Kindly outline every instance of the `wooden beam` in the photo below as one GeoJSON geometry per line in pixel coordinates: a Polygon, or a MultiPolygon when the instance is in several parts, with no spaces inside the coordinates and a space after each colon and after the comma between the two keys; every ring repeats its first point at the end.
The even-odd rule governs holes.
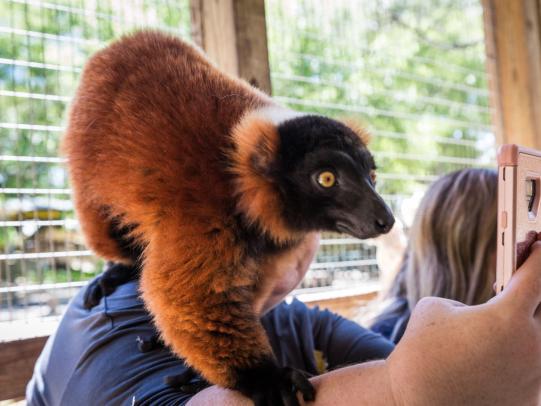
{"type": "Polygon", "coordinates": [[[0,400],[6,400],[20,398],[25,396],[25,388],[32,375],[35,362],[42,350],[48,337],[39,337],[30,339],[13,341],[0,343],[0,400]]]}
{"type": "Polygon", "coordinates": [[[271,93],[270,69],[269,68],[264,0],[191,0],[191,14],[192,38],[196,44],[203,48],[209,57],[222,69],[232,75],[240,77],[269,94],[271,93]]]}
{"type": "Polygon", "coordinates": [[[313,307],[318,306],[322,309],[327,309],[342,316],[343,317],[354,320],[363,313],[367,313],[367,307],[368,303],[377,299],[379,293],[378,291],[375,291],[362,294],[349,296],[315,300],[307,300],[305,302],[308,307],[313,307]]]}
{"type": "Polygon", "coordinates": [[[491,91],[491,103],[494,109],[493,121],[498,143],[515,143],[534,148],[541,149],[541,26],[540,22],[541,10],[541,0],[483,0],[485,36],[487,59],[487,70],[489,74],[489,87],[491,91]]]}

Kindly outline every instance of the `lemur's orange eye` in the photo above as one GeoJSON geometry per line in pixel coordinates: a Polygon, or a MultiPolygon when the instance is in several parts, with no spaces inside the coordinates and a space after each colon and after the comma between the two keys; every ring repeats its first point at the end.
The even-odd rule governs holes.
{"type": "Polygon", "coordinates": [[[330,171],[324,171],[318,174],[317,182],[324,188],[329,188],[335,185],[336,181],[336,178],[334,173],[330,171]]]}
{"type": "Polygon", "coordinates": [[[369,175],[370,177],[370,181],[371,179],[372,185],[376,186],[374,185],[376,185],[376,181],[377,175],[376,177],[376,172],[375,170],[371,170],[369,175]]]}

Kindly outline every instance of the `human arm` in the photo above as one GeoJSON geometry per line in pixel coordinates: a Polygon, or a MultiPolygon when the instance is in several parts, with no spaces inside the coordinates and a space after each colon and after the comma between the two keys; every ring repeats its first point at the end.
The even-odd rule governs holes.
{"type": "MultiPolygon", "coordinates": [[[[310,379],[316,389],[316,401],[307,404],[316,406],[333,405],[350,405],[391,406],[395,404],[392,396],[391,387],[384,361],[374,361],[341,369],[310,379]]],[[[192,398],[187,405],[192,406],[218,405],[223,406],[253,406],[252,402],[237,392],[213,386],[204,390],[192,398]]]]}
{"type": "Polygon", "coordinates": [[[363,364],[313,379],[317,394],[315,405],[335,404],[340,405],[358,404],[377,405],[452,405],[463,404],[480,406],[485,405],[540,405],[541,396],[541,290],[541,241],[532,246],[530,255],[502,293],[485,304],[477,306],[466,306],[446,299],[430,298],[423,299],[415,309],[403,339],[386,361],[371,365],[363,364]],[[366,373],[356,378],[355,371],[366,373]],[[377,397],[377,393],[381,394],[381,401],[377,397]]]}
{"type": "MultiPolygon", "coordinates": [[[[468,307],[446,299],[428,298],[421,300],[414,311],[405,335],[388,360],[356,365],[328,373],[311,379],[317,391],[315,405],[443,405],[467,404],[484,405],[538,405],[540,401],[541,377],[541,312],[538,308],[541,303],[541,242],[537,242],[532,247],[530,256],[511,281],[505,290],[486,304],[468,307]]],[[[251,405],[236,393],[210,387],[193,398],[190,405],[214,404],[251,405]]]]}
{"type": "Polygon", "coordinates": [[[430,298],[424,299],[417,305],[403,340],[388,360],[389,373],[400,397],[409,405],[439,404],[514,405],[540,405],[541,375],[541,315],[538,308],[541,303],[541,242],[536,242],[531,248],[531,255],[513,277],[505,290],[485,304],[469,307],[449,300],[430,298]],[[423,365],[423,368],[408,368],[408,365],[423,365]]]}

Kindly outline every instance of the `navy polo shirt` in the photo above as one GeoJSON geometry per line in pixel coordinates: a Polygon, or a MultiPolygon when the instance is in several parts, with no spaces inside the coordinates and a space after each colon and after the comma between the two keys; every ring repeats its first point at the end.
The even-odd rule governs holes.
{"type": "MultiPolygon", "coordinates": [[[[164,347],[145,353],[138,351],[136,336],[150,337],[154,332],[151,318],[138,294],[138,286],[135,280],[121,286],[111,295],[101,300],[100,304],[88,311],[83,305],[84,287],[72,300],[56,331],[49,339],[35,366],[34,374],[27,387],[27,406],[51,405],[183,405],[193,396],[167,386],[164,382],[164,376],[179,374],[186,369],[184,363],[164,347]]],[[[315,374],[349,364],[384,358],[392,351],[394,345],[381,336],[327,310],[311,309],[296,299],[289,304],[282,302],[261,319],[279,363],[315,374]]]]}

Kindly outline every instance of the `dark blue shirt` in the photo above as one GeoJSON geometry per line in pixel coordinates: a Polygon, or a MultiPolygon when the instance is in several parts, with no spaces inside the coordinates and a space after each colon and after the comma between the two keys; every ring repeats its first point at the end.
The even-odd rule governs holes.
{"type": "MultiPolygon", "coordinates": [[[[121,286],[111,295],[101,300],[99,305],[90,310],[83,307],[83,288],[70,303],[55,334],[50,337],[36,364],[33,376],[27,387],[27,406],[48,405],[183,405],[193,396],[167,386],[164,382],[164,376],[179,374],[186,369],[184,363],[163,347],[144,354],[137,349],[136,336],[152,336],[154,329],[150,317],[138,295],[136,282],[130,282],[121,286]]],[[[283,302],[264,316],[262,322],[279,363],[316,374],[347,364],[385,358],[393,349],[392,343],[355,323],[326,310],[310,309],[300,301],[294,300],[289,304],[283,302]]]]}
{"type": "Polygon", "coordinates": [[[376,319],[374,323],[371,327],[371,330],[380,334],[394,343],[398,344],[402,337],[406,329],[410,316],[409,304],[405,298],[397,297],[376,319]]]}

